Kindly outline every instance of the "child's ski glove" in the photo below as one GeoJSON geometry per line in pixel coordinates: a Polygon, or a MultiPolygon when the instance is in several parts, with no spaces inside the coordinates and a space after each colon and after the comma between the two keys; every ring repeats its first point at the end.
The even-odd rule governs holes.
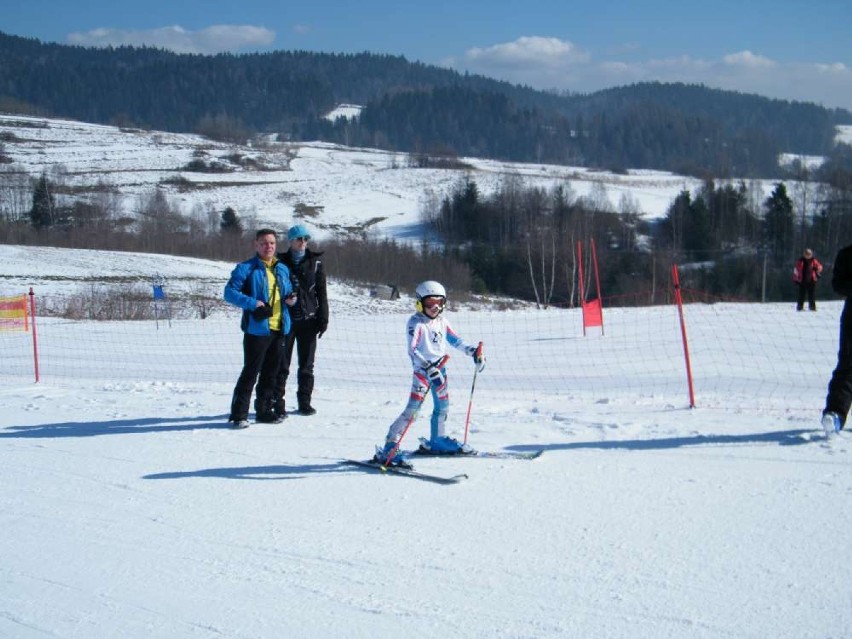
{"type": "Polygon", "coordinates": [[[433,386],[438,387],[442,386],[445,382],[445,376],[441,369],[441,364],[435,364],[433,363],[428,366],[426,370],[427,376],[433,386]]]}
{"type": "Polygon", "coordinates": [[[477,346],[470,346],[466,348],[466,354],[472,357],[474,363],[477,368],[478,372],[482,372],[485,366],[485,359],[483,351],[483,345],[481,341],[477,346]]]}

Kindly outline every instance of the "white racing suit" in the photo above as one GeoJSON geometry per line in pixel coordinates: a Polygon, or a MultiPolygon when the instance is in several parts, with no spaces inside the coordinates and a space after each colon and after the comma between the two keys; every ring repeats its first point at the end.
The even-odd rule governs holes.
{"type": "Polygon", "coordinates": [[[403,411],[390,426],[385,442],[396,444],[414,415],[424,401],[427,391],[431,390],[433,401],[433,410],[430,423],[430,437],[432,441],[445,436],[445,427],[449,406],[448,383],[446,368],[441,366],[444,382],[439,385],[433,384],[427,375],[427,370],[431,364],[439,362],[447,356],[447,344],[470,355],[477,348],[466,343],[453,330],[448,320],[441,315],[432,320],[423,313],[417,312],[409,318],[406,329],[408,353],[413,367],[413,375],[411,389],[408,401],[403,411]]]}

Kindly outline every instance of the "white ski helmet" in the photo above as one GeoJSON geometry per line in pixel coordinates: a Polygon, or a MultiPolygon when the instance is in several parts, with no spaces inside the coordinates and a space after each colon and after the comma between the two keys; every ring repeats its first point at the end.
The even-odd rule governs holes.
{"type": "Polygon", "coordinates": [[[446,289],[438,282],[429,280],[421,283],[415,288],[416,300],[416,309],[421,313],[424,311],[423,300],[429,297],[437,297],[441,299],[439,310],[439,314],[444,310],[446,299],[446,289]]]}

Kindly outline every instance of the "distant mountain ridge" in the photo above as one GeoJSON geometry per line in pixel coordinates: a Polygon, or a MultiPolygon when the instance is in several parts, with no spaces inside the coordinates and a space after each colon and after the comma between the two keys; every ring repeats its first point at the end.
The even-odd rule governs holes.
{"type": "Polygon", "coordinates": [[[45,43],[0,32],[0,109],[179,132],[228,129],[236,137],[254,132],[276,132],[294,141],[311,139],[427,154],[480,156],[504,160],[575,164],[613,169],[654,168],[697,175],[770,177],[776,173],[779,153],[828,155],[832,150],[836,124],[852,124],[851,112],[684,84],[645,83],[582,95],[560,95],[406,60],[399,56],[369,54],[336,54],[284,51],[259,54],[186,55],[146,47],[91,48],[45,43]],[[322,117],[341,102],[365,106],[359,119],[330,122],[322,117]]]}

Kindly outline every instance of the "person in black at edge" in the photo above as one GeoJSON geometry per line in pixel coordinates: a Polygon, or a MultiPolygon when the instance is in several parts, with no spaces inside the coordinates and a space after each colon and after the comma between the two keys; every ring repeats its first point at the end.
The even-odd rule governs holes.
{"type": "Polygon", "coordinates": [[[297,301],[289,310],[292,322],[292,329],[284,338],[284,350],[275,386],[274,410],[277,416],[285,416],[285,392],[294,345],[297,351],[298,368],[297,373],[297,391],[298,413],[307,416],[315,414],[316,410],[310,405],[314,386],[314,364],[317,342],[327,330],[329,318],[325,271],[320,257],[323,252],[314,252],[306,247],[311,235],[304,225],[298,224],[288,230],[289,250],[277,256],[289,268],[293,290],[297,296],[297,301]]]}
{"type": "Polygon", "coordinates": [[[841,316],[839,346],[837,363],[828,386],[828,392],[822,418],[822,426],[828,436],[843,429],[852,403],[852,303],[850,299],[852,295],[852,244],[838,251],[833,268],[832,287],[838,294],[846,298],[841,316]]]}

